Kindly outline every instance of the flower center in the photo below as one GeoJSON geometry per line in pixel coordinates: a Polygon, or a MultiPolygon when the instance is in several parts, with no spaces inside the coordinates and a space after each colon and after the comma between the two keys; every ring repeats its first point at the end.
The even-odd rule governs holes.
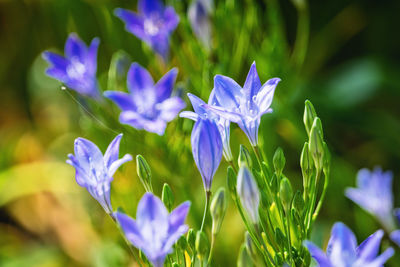
{"type": "Polygon", "coordinates": [[[80,62],[76,57],[74,57],[70,60],[70,64],[68,65],[66,70],[69,77],[73,79],[81,79],[83,78],[85,73],[86,73],[86,69],[85,65],[80,62]]]}
{"type": "Polygon", "coordinates": [[[160,29],[160,23],[153,19],[145,19],[144,22],[144,31],[149,35],[153,36],[159,33],[160,29]]]}

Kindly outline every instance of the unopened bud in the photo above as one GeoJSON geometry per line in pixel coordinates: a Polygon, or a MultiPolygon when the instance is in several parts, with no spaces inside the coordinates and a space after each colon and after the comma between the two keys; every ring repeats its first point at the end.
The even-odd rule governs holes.
{"type": "Polygon", "coordinates": [[[237,262],[237,266],[240,267],[250,267],[254,266],[252,262],[252,260],[246,249],[246,248],[245,244],[242,244],[242,246],[240,248],[237,262]]]}
{"type": "Polygon", "coordinates": [[[276,172],[279,177],[284,168],[286,161],[283,151],[280,147],[276,150],[276,151],[273,157],[273,164],[276,172]]]}
{"type": "Polygon", "coordinates": [[[163,187],[162,194],[162,201],[168,210],[170,212],[171,212],[173,207],[174,201],[174,196],[172,190],[168,184],[166,183],[165,182],[163,187]]]}
{"type": "Polygon", "coordinates": [[[285,177],[281,180],[280,185],[280,189],[279,193],[280,197],[282,203],[285,208],[285,212],[287,212],[289,211],[293,195],[293,193],[291,185],[289,180],[285,177]]]}
{"type": "Polygon", "coordinates": [[[197,255],[198,255],[200,259],[202,259],[208,255],[209,247],[209,243],[207,237],[203,231],[198,231],[196,235],[195,247],[196,249],[197,255]]]}
{"type": "Polygon", "coordinates": [[[309,146],[309,150],[314,162],[315,166],[318,172],[322,169],[324,161],[324,143],[320,125],[320,118],[316,117],[312,126],[310,134],[309,146]]]}
{"type": "Polygon", "coordinates": [[[152,176],[150,167],[144,157],[140,155],[137,155],[136,160],[137,169],[137,173],[144,187],[147,192],[152,192],[152,186],[151,182],[152,176]]]}
{"type": "Polygon", "coordinates": [[[227,169],[227,182],[228,188],[231,196],[235,201],[236,197],[236,189],[237,177],[235,173],[235,172],[231,166],[230,165],[227,169]]]}
{"type": "Polygon", "coordinates": [[[210,206],[210,210],[212,218],[212,234],[215,235],[219,233],[226,211],[227,207],[225,192],[225,188],[220,188],[215,195],[212,201],[210,206]]]}
{"type": "Polygon", "coordinates": [[[324,141],[324,157],[323,170],[325,174],[325,176],[329,176],[330,170],[331,154],[326,143],[324,141]]]}
{"type": "Polygon", "coordinates": [[[306,142],[303,147],[301,154],[300,161],[300,165],[302,170],[303,178],[306,182],[308,180],[311,175],[313,165],[312,160],[310,156],[309,149],[309,144],[306,142]]]}
{"type": "Polygon", "coordinates": [[[311,129],[315,118],[317,117],[317,115],[314,108],[312,104],[309,100],[306,100],[305,103],[305,107],[303,119],[304,124],[308,135],[310,136],[311,129]]]}
{"type": "Polygon", "coordinates": [[[297,191],[293,199],[293,206],[296,211],[301,215],[304,208],[305,204],[301,193],[300,191],[297,191]]]}
{"type": "Polygon", "coordinates": [[[256,259],[258,254],[257,253],[257,249],[249,233],[249,232],[246,231],[245,234],[245,244],[248,254],[252,259],[256,259]]]}
{"type": "Polygon", "coordinates": [[[240,169],[243,165],[244,164],[246,164],[249,169],[253,168],[252,167],[252,161],[250,153],[247,148],[243,145],[240,145],[240,148],[238,160],[238,165],[240,169]]]}
{"type": "Polygon", "coordinates": [[[256,224],[259,218],[258,211],[260,199],[260,193],[256,183],[252,174],[247,167],[241,167],[238,174],[237,188],[237,192],[240,198],[241,202],[249,217],[252,222],[256,224]]]}
{"type": "Polygon", "coordinates": [[[187,235],[187,242],[189,246],[193,252],[195,251],[195,247],[196,235],[194,229],[189,229],[187,235]]]}

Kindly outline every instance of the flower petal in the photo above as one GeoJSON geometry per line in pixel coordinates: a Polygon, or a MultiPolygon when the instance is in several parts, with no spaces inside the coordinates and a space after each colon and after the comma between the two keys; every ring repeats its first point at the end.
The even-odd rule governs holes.
{"type": "Polygon", "coordinates": [[[122,133],[118,135],[117,135],[109,145],[104,155],[104,162],[107,168],[110,168],[111,164],[119,158],[119,151],[120,141],[123,135],[122,133]]]}
{"type": "Polygon", "coordinates": [[[327,257],[323,251],[312,243],[313,242],[308,241],[304,241],[304,245],[306,246],[310,253],[312,257],[316,260],[320,267],[333,267],[330,263],[329,259],[327,257]]]}
{"type": "Polygon", "coordinates": [[[138,205],[137,209],[136,218],[138,227],[141,229],[146,226],[151,225],[158,226],[163,229],[164,227],[168,228],[168,217],[169,215],[167,210],[162,202],[159,198],[155,196],[151,193],[145,193],[141,199],[138,205]]]}
{"type": "Polygon", "coordinates": [[[258,93],[257,93],[255,101],[258,107],[261,114],[264,114],[269,109],[272,102],[275,90],[277,85],[280,81],[280,79],[278,78],[273,78],[271,79],[270,79],[265,83],[263,85],[258,93]]]}
{"type": "Polygon", "coordinates": [[[127,83],[128,89],[134,94],[140,93],[140,92],[144,90],[148,90],[152,88],[154,84],[154,82],[151,76],[148,71],[137,63],[136,62],[131,64],[131,66],[128,72],[127,83]]]}
{"type": "Polygon", "coordinates": [[[126,162],[130,161],[132,160],[132,156],[129,154],[125,154],[122,158],[115,161],[111,164],[108,170],[108,173],[109,177],[112,177],[116,171],[120,166],[126,162]]]}
{"type": "Polygon", "coordinates": [[[164,8],[163,3],[159,0],[139,0],[138,3],[138,8],[139,12],[147,17],[149,17],[161,14],[164,8]]]}
{"type": "Polygon", "coordinates": [[[197,120],[199,116],[197,113],[190,111],[184,111],[180,113],[179,116],[179,117],[186,118],[190,119],[194,121],[198,121],[197,120]]]}
{"type": "Polygon", "coordinates": [[[216,75],[214,79],[214,88],[216,96],[217,99],[221,106],[229,110],[232,110],[239,107],[240,101],[241,96],[242,98],[241,88],[234,80],[228,77],[220,75],[216,75]]]}
{"type": "Polygon", "coordinates": [[[165,121],[168,122],[174,119],[178,114],[186,105],[184,101],[181,98],[177,97],[171,97],[156,105],[156,109],[160,111],[160,118],[165,121]]]}
{"type": "Polygon", "coordinates": [[[68,38],[65,45],[65,50],[64,52],[66,57],[70,59],[75,58],[76,58],[81,62],[85,62],[86,60],[87,48],[85,43],[80,39],[76,33],[71,33],[68,38]]]}
{"type": "Polygon", "coordinates": [[[123,213],[119,212],[115,212],[114,214],[126,237],[133,245],[139,249],[143,248],[146,244],[143,239],[139,230],[139,229],[135,220],[123,213]]]}
{"type": "Polygon", "coordinates": [[[394,242],[400,247],[400,230],[396,230],[390,233],[390,239],[394,242]]]}
{"type": "Polygon", "coordinates": [[[332,229],[331,237],[329,241],[326,253],[331,262],[335,266],[347,266],[353,263],[356,259],[356,248],[357,244],[356,239],[354,233],[344,224],[340,222],[335,223],[332,229]]]}
{"type": "Polygon", "coordinates": [[[244,93],[246,97],[250,104],[249,109],[255,109],[251,106],[254,105],[253,96],[256,96],[259,91],[261,87],[261,84],[259,76],[257,72],[256,65],[254,61],[251,66],[244,85],[243,88],[244,93]]]}
{"type": "Polygon", "coordinates": [[[83,168],[87,169],[92,168],[96,168],[94,169],[100,168],[100,171],[103,167],[103,156],[101,152],[97,146],[95,144],[88,140],[84,138],[76,138],[75,143],[74,150],[76,159],[77,159],[83,168]]]}
{"type": "Polygon", "coordinates": [[[173,7],[166,7],[164,11],[164,26],[166,31],[171,32],[176,28],[179,22],[179,17],[175,11],[173,7]]]}
{"type": "Polygon", "coordinates": [[[196,96],[190,93],[187,93],[188,97],[191,102],[194,112],[198,114],[198,115],[202,115],[207,112],[202,105],[206,104],[203,100],[196,96]]]}
{"type": "Polygon", "coordinates": [[[169,233],[171,233],[177,231],[178,228],[184,224],[186,218],[189,211],[189,209],[191,205],[190,201],[187,201],[181,204],[170,213],[169,218],[169,233]]]}
{"type": "Polygon", "coordinates": [[[100,39],[98,38],[94,38],[91,43],[88,49],[88,52],[86,56],[86,63],[89,73],[94,74],[96,73],[97,69],[97,56],[98,48],[100,43],[100,39]]]}
{"type": "Polygon", "coordinates": [[[134,98],[129,94],[124,92],[116,91],[106,91],[103,93],[105,97],[109,98],[111,100],[121,108],[119,109],[126,110],[131,110],[135,111],[136,110],[136,106],[132,99],[134,98]]]}
{"type": "Polygon", "coordinates": [[[229,111],[226,109],[222,107],[216,106],[211,106],[207,104],[206,104],[202,106],[206,109],[207,109],[228,120],[235,123],[241,123],[244,119],[245,121],[245,116],[244,116],[239,113],[229,111]]]}
{"type": "Polygon", "coordinates": [[[137,14],[129,10],[124,9],[120,8],[118,8],[114,10],[114,14],[124,22],[126,31],[133,33],[136,36],[141,39],[145,41],[148,41],[148,37],[144,30],[144,21],[142,17],[141,17],[137,14]]]}
{"type": "Polygon", "coordinates": [[[178,72],[177,68],[173,68],[168,72],[156,83],[155,88],[158,102],[161,102],[165,100],[170,97],[173,89],[178,72]]]}
{"type": "Polygon", "coordinates": [[[49,76],[58,80],[65,83],[67,81],[68,77],[67,72],[66,74],[66,69],[68,65],[68,60],[66,59],[62,56],[52,52],[47,51],[43,52],[42,57],[52,65],[52,67],[51,67],[46,70],[46,74],[49,76]]]}
{"type": "Polygon", "coordinates": [[[381,241],[382,238],[384,234],[383,230],[378,230],[373,234],[371,235],[357,247],[357,258],[360,260],[367,262],[372,261],[378,254],[381,241]]]}

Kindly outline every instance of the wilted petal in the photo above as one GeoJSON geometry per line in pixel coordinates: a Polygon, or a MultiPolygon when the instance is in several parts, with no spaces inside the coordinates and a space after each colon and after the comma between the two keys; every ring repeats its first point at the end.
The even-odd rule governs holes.
{"type": "Polygon", "coordinates": [[[333,267],[330,263],[329,259],[327,257],[323,251],[312,243],[313,242],[305,241],[304,244],[306,246],[310,253],[312,257],[316,260],[320,267],[333,267]]]}
{"type": "Polygon", "coordinates": [[[119,109],[126,110],[136,110],[136,106],[133,101],[133,97],[129,94],[124,92],[116,91],[105,91],[103,95],[111,100],[121,108],[119,109]]]}
{"type": "Polygon", "coordinates": [[[156,109],[160,111],[160,119],[165,121],[168,122],[174,119],[178,114],[186,105],[184,101],[181,98],[177,97],[171,97],[156,105],[156,109]]]}
{"type": "Polygon", "coordinates": [[[326,253],[331,262],[333,266],[347,266],[352,263],[356,261],[356,250],[357,242],[355,237],[353,233],[347,226],[340,222],[334,224],[331,234],[331,237],[329,241],[326,253]]]}
{"type": "Polygon", "coordinates": [[[193,156],[196,164],[202,176],[204,185],[206,191],[210,190],[213,177],[220,163],[222,156],[222,142],[220,134],[217,127],[215,123],[207,119],[199,119],[195,124],[192,131],[191,138],[191,143],[193,156]]]}
{"type": "Polygon", "coordinates": [[[156,83],[155,88],[158,102],[161,102],[170,97],[173,89],[178,72],[177,68],[173,68],[168,72],[156,83]]]}

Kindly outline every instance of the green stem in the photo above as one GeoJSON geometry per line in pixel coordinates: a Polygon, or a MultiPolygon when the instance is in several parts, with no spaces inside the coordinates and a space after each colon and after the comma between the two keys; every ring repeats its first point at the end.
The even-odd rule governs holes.
{"type": "Polygon", "coordinates": [[[290,224],[290,215],[288,211],[286,213],[286,220],[287,234],[288,240],[289,254],[289,258],[291,263],[293,264],[292,249],[291,241],[290,224]]]}
{"type": "Polygon", "coordinates": [[[316,219],[322,206],[325,196],[329,182],[329,176],[324,175],[324,185],[322,193],[314,213],[313,214],[312,218],[312,222],[313,224],[316,219]]]}
{"type": "Polygon", "coordinates": [[[294,62],[299,69],[303,64],[307,51],[309,39],[309,22],[310,24],[309,18],[308,5],[306,0],[302,1],[297,1],[302,3],[295,5],[298,13],[298,18],[296,38],[293,53],[292,55],[294,62]]]}
{"type": "Polygon", "coordinates": [[[211,191],[206,191],[206,198],[204,211],[203,216],[202,222],[200,230],[202,233],[205,223],[206,215],[207,215],[209,208],[209,202],[211,195],[211,191]]]}
{"type": "Polygon", "coordinates": [[[307,233],[307,236],[309,236],[311,228],[312,214],[313,214],[316,201],[318,193],[317,187],[321,172],[320,170],[317,170],[316,173],[315,181],[312,186],[313,186],[311,192],[310,192],[312,197],[311,199],[311,203],[308,214],[307,221],[307,225],[306,229],[307,233]]]}
{"type": "Polygon", "coordinates": [[[237,168],[234,163],[233,160],[229,160],[231,161],[228,161],[229,164],[233,169],[236,174],[238,172],[237,168]]]}
{"type": "Polygon", "coordinates": [[[207,265],[210,265],[210,263],[212,259],[213,251],[215,240],[216,235],[214,234],[212,234],[211,241],[209,256],[208,255],[207,265]]]}

